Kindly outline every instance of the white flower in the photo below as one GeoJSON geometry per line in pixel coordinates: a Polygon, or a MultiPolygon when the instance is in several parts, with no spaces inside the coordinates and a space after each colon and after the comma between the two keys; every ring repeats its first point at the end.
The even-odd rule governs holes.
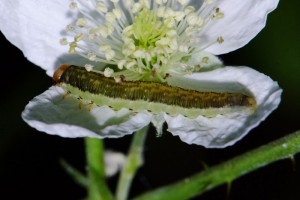
{"type": "Polygon", "coordinates": [[[224,67],[219,59],[213,55],[223,54],[239,48],[248,43],[265,25],[267,14],[276,8],[279,0],[206,0],[202,1],[192,0],[79,0],[74,1],[60,0],[43,1],[25,0],[17,0],[12,3],[6,0],[0,4],[0,17],[6,20],[0,20],[0,28],[4,35],[16,46],[20,48],[29,60],[47,70],[47,75],[52,75],[56,67],[63,63],[79,65],[95,71],[102,71],[105,75],[117,78],[121,75],[125,75],[126,80],[135,80],[158,81],[183,88],[201,91],[232,92],[242,93],[253,97],[256,102],[256,109],[250,113],[248,109],[235,110],[209,117],[200,115],[195,118],[188,118],[181,115],[171,116],[162,111],[160,114],[151,114],[147,110],[136,113],[126,108],[116,111],[107,106],[78,108],[80,103],[72,96],[66,96],[64,90],[58,86],[54,86],[42,94],[33,99],[26,107],[22,115],[23,119],[30,125],[41,131],[65,137],[120,137],[134,132],[152,122],[160,133],[164,120],[168,125],[168,131],[190,144],[197,144],[209,147],[224,147],[235,143],[268,116],[278,105],[280,101],[281,90],[277,84],[268,77],[247,67],[224,67]]]}

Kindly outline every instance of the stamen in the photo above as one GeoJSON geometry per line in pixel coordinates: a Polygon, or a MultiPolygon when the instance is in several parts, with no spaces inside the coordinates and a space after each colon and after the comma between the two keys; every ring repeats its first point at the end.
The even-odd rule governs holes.
{"type": "Polygon", "coordinates": [[[114,71],[114,70],[108,67],[106,68],[105,68],[104,72],[104,76],[107,77],[111,77],[113,75],[114,71]]]}
{"type": "Polygon", "coordinates": [[[201,62],[207,64],[209,59],[209,57],[203,57],[201,62]]]}
{"type": "Polygon", "coordinates": [[[187,5],[185,4],[189,3],[190,0],[177,0],[182,6],[187,5]]]}
{"type": "Polygon", "coordinates": [[[72,2],[69,4],[69,8],[72,9],[76,9],[77,7],[77,3],[76,2],[72,2]]]}
{"type": "Polygon", "coordinates": [[[112,60],[115,56],[115,52],[111,49],[109,49],[105,51],[105,57],[108,61],[112,60]]]}
{"type": "Polygon", "coordinates": [[[85,27],[87,23],[86,19],[82,18],[80,18],[76,21],[76,25],[80,27],[81,28],[85,27]]]}
{"type": "Polygon", "coordinates": [[[120,20],[122,15],[120,10],[118,9],[113,9],[113,14],[114,14],[116,19],[120,20]]]}
{"type": "Polygon", "coordinates": [[[90,64],[85,64],[85,66],[84,66],[87,71],[89,72],[93,70],[94,66],[90,64]]]}
{"type": "Polygon", "coordinates": [[[88,52],[87,56],[89,60],[94,61],[96,60],[96,56],[95,52],[88,52]]]}
{"type": "Polygon", "coordinates": [[[120,70],[122,70],[125,64],[126,64],[126,60],[120,60],[117,65],[120,70]]]}
{"type": "Polygon", "coordinates": [[[184,11],[185,15],[187,15],[195,11],[195,8],[193,6],[189,6],[185,8],[184,11]]]}
{"type": "Polygon", "coordinates": [[[68,32],[74,32],[75,31],[75,27],[72,25],[67,25],[66,30],[68,32]]]}
{"type": "Polygon", "coordinates": [[[217,38],[217,42],[221,44],[222,42],[223,44],[224,40],[221,36],[217,38]]]}
{"type": "Polygon", "coordinates": [[[142,8],[142,5],[139,3],[135,3],[132,8],[132,12],[135,13],[139,12],[142,8]]]}
{"type": "MultiPolygon", "coordinates": [[[[68,42],[67,38],[63,38],[59,41],[61,45],[65,45],[69,44],[69,52],[78,54],[94,62],[102,62],[99,64],[102,68],[103,63],[114,65],[116,72],[109,68],[105,69],[106,76],[110,76],[114,73],[119,75],[127,73],[126,77],[144,78],[159,81],[165,81],[164,77],[166,73],[190,73],[195,71],[195,67],[187,64],[192,55],[205,50],[209,46],[217,42],[221,44],[224,40],[221,36],[205,46],[201,45],[202,39],[200,35],[205,27],[224,17],[224,13],[220,12],[220,8],[216,8],[214,4],[215,0],[205,0],[199,10],[189,4],[191,0],[125,0],[121,2],[120,0],[113,0],[105,1],[101,0],[93,1],[77,1],[73,0],[69,5],[70,9],[76,9],[79,13],[80,17],[76,20],[74,25],[70,24],[66,28],[67,33],[72,35],[74,38],[72,42],[68,42]]],[[[85,68],[88,70],[93,70],[94,66],[86,63],[85,68]]]]}
{"type": "Polygon", "coordinates": [[[72,42],[68,45],[70,46],[69,51],[70,55],[71,54],[75,53],[75,48],[77,47],[77,43],[76,42],[72,42]]]}
{"type": "Polygon", "coordinates": [[[61,38],[59,42],[60,42],[61,45],[65,45],[69,44],[66,38],[61,38]]]}
{"type": "Polygon", "coordinates": [[[103,2],[97,2],[96,5],[96,9],[101,12],[106,13],[108,12],[108,8],[106,6],[103,2]]]}
{"type": "Polygon", "coordinates": [[[76,35],[74,39],[76,43],[77,42],[78,42],[82,40],[84,36],[82,35],[84,34],[80,33],[76,35]]]}

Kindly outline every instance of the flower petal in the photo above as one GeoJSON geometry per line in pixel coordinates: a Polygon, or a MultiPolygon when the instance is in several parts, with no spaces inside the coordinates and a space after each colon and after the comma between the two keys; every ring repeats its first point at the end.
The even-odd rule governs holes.
{"type": "Polygon", "coordinates": [[[66,93],[61,87],[53,86],[43,93],[32,100],[26,107],[22,114],[22,118],[31,126],[41,131],[54,135],[58,135],[64,137],[89,137],[102,138],[106,137],[113,138],[121,137],[125,135],[130,134],[140,129],[149,124],[152,116],[150,113],[146,112],[133,113],[125,108],[118,111],[115,111],[106,106],[98,107],[96,106],[88,108],[88,105],[81,105],[79,100],[71,96],[66,95],[66,93]]]}
{"type": "Polygon", "coordinates": [[[165,122],[164,116],[164,112],[162,112],[156,115],[153,115],[151,122],[156,129],[157,135],[157,136],[161,136],[163,133],[163,126],[165,122]]]}
{"type": "Polygon", "coordinates": [[[105,173],[106,177],[111,177],[113,176],[122,169],[126,162],[126,157],[123,153],[119,152],[116,152],[111,150],[107,150],[104,155],[105,169],[105,173]]]}
{"type": "Polygon", "coordinates": [[[244,1],[236,0],[217,0],[214,6],[220,8],[220,12],[224,13],[224,18],[220,19],[212,20],[203,30],[200,37],[203,46],[207,46],[213,42],[215,43],[207,48],[206,51],[216,55],[223,54],[233,51],[245,45],[259,33],[264,27],[266,23],[267,14],[274,10],[277,6],[279,0],[242,0],[244,1]],[[225,41],[221,44],[214,41],[216,41],[218,37],[222,37],[225,41]]]}
{"type": "Polygon", "coordinates": [[[235,112],[229,113],[225,115],[218,115],[213,118],[209,118],[202,116],[200,116],[195,119],[190,119],[183,116],[172,117],[165,114],[165,118],[168,125],[168,131],[174,135],[178,135],[181,140],[189,144],[193,144],[202,145],[209,148],[222,148],[233,144],[247,134],[251,129],[255,127],[269,115],[279,104],[282,91],[279,87],[277,83],[272,80],[267,76],[247,67],[224,67],[208,72],[196,73],[182,77],[174,77],[170,79],[170,84],[191,89],[203,91],[236,92],[251,94],[255,98],[257,106],[254,112],[250,113],[245,111],[235,112]]]}
{"type": "Polygon", "coordinates": [[[66,26],[71,23],[73,19],[71,14],[67,13],[68,9],[68,2],[60,0],[43,1],[21,0],[15,0],[13,1],[2,1],[0,5],[0,29],[1,31],[9,41],[17,47],[22,50],[27,59],[46,70],[48,75],[51,77],[56,67],[63,63],[85,63],[80,61],[83,59],[78,56],[67,54],[68,47],[62,46],[58,43],[62,37],[62,33],[66,26]]]}
{"type": "Polygon", "coordinates": [[[216,56],[207,52],[202,51],[192,55],[188,62],[188,65],[193,66],[199,66],[199,71],[208,71],[216,69],[224,66],[221,60],[216,56]]]}

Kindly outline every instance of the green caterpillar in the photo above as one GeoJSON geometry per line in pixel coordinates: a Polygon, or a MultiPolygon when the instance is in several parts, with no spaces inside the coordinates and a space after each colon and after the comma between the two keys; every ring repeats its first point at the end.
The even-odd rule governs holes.
{"type": "Polygon", "coordinates": [[[141,81],[126,81],[116,82],[114,78],[109,78],[95,72],[88,72],[85,68],[72,65],[63,65],[58,68],[54,74],[53,79],[72,94],[80,96],[84,100],[90,101],[100,106],[107,105],[117,110],[125,107],[134,111],[147,110],[156,114],[157,114],[163,111],[173,116],[180,114],[190,117],[196,117],[200,115],[211,116],[225,113],[233,109],[239,109],[247,107],[251,108],[255,106],[255,100],[251,97],[238,93],[228,93],[202,92],[184,89],[157,82],[141,81]]]}

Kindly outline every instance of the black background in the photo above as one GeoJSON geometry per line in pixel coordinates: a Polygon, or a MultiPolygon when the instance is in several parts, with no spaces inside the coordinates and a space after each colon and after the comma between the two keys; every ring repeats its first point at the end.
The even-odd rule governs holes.
{"type": "MultiPolygon", "coordinates": [[[[252,67],[268,75],[278,82],[284,91],[280,107],[274,112],[258,127],[254,129],[242,140],[233,146],[223,149],[206,149],[200,146],[184,144],[177,138],[166,132],[161,138],[156,138],[152,127],[148,136],[145,147],[145,164],[139,171],[134,181],[131,196],[176,181],[203,170],[202,161],[211,166],[218,164],[240,154],[288,134],[300,128],[299,122],[300,74],[300,20],[298,12],[299,4],[297,0],[281,1],[278,9],[269,16],[267,27],[252,41],[245,47],[229,54],[221,56],[226,65],[244,65],[252,67]]],[[[59,159],[63,158],[82,171],[85,169],[85,161],[83,139],[68,139],[49,135],[36,131],[23,122],[20,115],[28,101],[45,90],[52,85],[52,81],[43,70],[29,62],[23,56],[22,52],[13,46],[1,35],[0,39],[1,57],[1,74],[0,85],[1,89],[0,118],[0,199],[83,199],[86,191],[76,185],[60,166],[59,159]]],[[[295,155],[295,170],[293,170],[293,162],[289,159],[280,161],[243,176],[233,182],[231,187],[229,200],[243,200],[258,199],[287,200],[300,199],[300,155],[295,155]]],[[[104,140],[107,148],[125,152],[131,140],[131,135],[123,138],[104,140]]],[[[225,185],[212,190],[197,198],[203,200],[226,199],[227,186],[225,185]]],[[[107,180],[113,190],[117,178],[107,180]]]]}

